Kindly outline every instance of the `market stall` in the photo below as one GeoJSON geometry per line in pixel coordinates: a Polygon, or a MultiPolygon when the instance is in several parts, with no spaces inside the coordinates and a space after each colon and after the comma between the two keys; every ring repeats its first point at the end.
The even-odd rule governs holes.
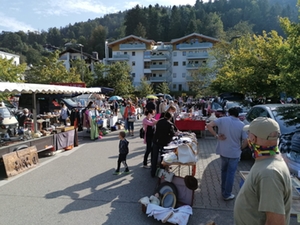
{"type": "Polygon", "coordinates": [[[152,216],[163,223],[180,224],[188,224],[189,216],[193,214],[192,209],[194,197],[194,192],[198,187],[198,182],[195,177],[197,157],[198,155],[198,145],[196,135],[193,133],[184,132],[176,137],[174,137],[172,142],[167,146],[165,148],[162,161],[163,168],[158,169],[156,174],[159,179],[158,186],[155,191],[154,194],[149,197],[144,197],[139,201],[142,205],[142,209],[148,216],[152,216]]]}
{"type": "Polygon", "coordinates": [[[21,83],[0,82],[0,92],[19,93],[24,94],[32,94],[32,99],[31,99],[33,107],[32,109],[33,119],[25,122],[26,127],[22,127],[22,135],[18,132],[11,136],[5,135],[5,137],[1,136],[0,149],[0,158],[4,155],[9,156],[10,153],[33,146],[35,146],[37,152],[48,150],[53,151],[59,148],[69,147],[70,145],[74,146],[78,145],[77,130],[70,126],[63,126],[54,123],[57,121],[57,113],[56,115],[51,112],[46,112],[42,115],[37,115],[37,103],[36,94],[42,93],[49,94],[72,93],[96,93],[101,92],[101,88],[83,88],[67,86],[21,83]],[[62,139],[60,136],[68,136],[66,144],[59,145],[57,140],[62,139]],[[59,133],[52,131],[61,129],[59,133]]]}

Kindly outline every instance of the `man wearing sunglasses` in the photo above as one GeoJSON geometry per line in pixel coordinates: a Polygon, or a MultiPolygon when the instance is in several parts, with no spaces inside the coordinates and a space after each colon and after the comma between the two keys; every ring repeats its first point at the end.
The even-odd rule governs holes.
{"type": "Polygon", "coordinates": [[[255,224],[260,225],[285,225],[289,224],[291,204],[292,204],[292,185],[289,171],[287,166],[280,154],[278,147],[278,140],[280,133],[280,129],[278,123],[273,119],[265,117],[258,117],[249,124],[244,127],[244,131],[248,131],[248,139],[249,147],[252,149],[255,162],[240,191],[235,202],[234,215],[235,224],[239,225],[240,224],[251,225],[255,224]]]}

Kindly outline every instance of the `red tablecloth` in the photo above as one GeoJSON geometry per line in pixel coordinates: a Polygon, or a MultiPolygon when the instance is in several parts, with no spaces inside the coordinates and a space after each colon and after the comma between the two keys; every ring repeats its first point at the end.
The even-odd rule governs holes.
{"type": "Polygon", "coordinates": [[[176,120],[175,123],[176,127],[181,131],[190,131],[188,130],[195,131],[201,131],[205,130],[206,123],[203,119],[203,121],[197,120],[176,120]]]}

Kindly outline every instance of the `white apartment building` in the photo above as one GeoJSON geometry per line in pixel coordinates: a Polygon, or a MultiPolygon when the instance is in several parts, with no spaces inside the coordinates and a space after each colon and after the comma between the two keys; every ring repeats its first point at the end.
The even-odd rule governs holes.
{"type": "Polygon", "coordinates": [[[209,50],[220,40],[200,34],[194,33],[177,39],[172,40],[169,42],[156,42],[153,40],[149,40],[132,35],[123,38],[110,43],[106,43],[106,58],[102,59],[105,64],[110,64],[119,61],[126,61],[131,68],[131,73],[134,86],[139,86],[142,78],[144,77],[155,86],[163,82],[168,82],[171,91],[189,91],[188,82],[193,80],[191,74],[208,61],[209,54],[209,50]],[[108,47],[112,49],[112,57],[108,58],[108,47]]]}
{"type": "Polygon", "coordinates": [[[9,60],[13,59],[13,64],[15,65],[19,65],[20,63],[20,56],[15,54],[5,52],[1,51],[0,52],[0,56],[1,58],[5,58],[9,60]]]}

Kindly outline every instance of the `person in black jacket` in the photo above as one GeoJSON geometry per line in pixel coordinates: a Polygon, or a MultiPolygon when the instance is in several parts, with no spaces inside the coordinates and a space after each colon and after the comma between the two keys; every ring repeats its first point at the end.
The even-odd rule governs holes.
{"type": "Polygon", "coordinates": [[[170,121],[172,117],[172,116],[169,112],[165,112],[164,117],[157,122],[156,126],[156,130],[153,139],[153,148],[151,154],[151,176],[154,177],[157,169],[157,164],[159,153],[159,152],[163,150],[164,146],[166,146],[171,142],[173,137],[175,134],[175,129],[174,124],[170,121]]]}
{"type": "Polygon", "coordinates": [[[126,162],[126,158],[129,152],[129,148],[128,147],[129,143],[126,139],[125,137],[126,135],[124,131],[121,131],[119,134],[120,141],[119,142],[119,155],[117,163],[117,168],[115,172],[112,174],[116,175],[120,174],[120,168],[121,162],[124,165],[125,169],[124,173],[129,173],[129,169],[127,164],[126,162]]]}

